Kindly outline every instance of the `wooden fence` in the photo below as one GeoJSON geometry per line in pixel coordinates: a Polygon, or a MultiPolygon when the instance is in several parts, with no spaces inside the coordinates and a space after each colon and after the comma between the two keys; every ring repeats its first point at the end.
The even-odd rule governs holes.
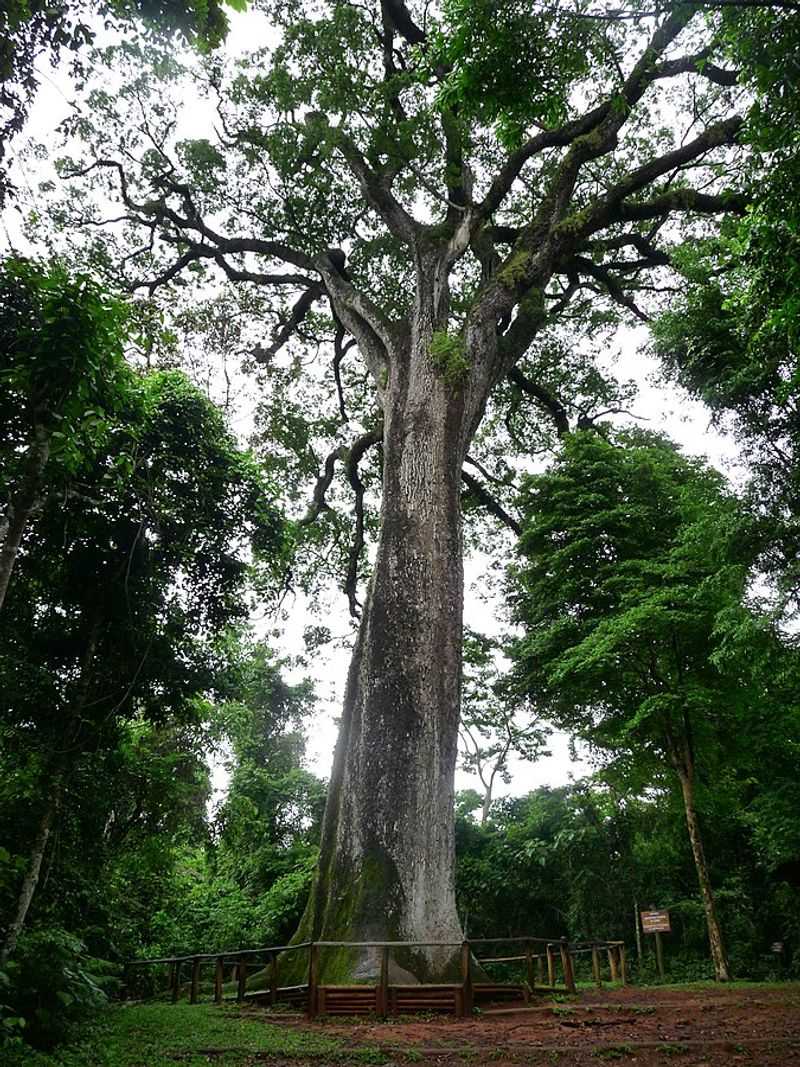
{"type": "Polygon", "coordinates": [[[189,1003],[198,1003],[204,969],[213,968],[213,1001],[220,1004],[225,997],[225,986],[236,986],[235,999],[273,1005],[282,1004],[302,1009],[312,1018],[318,1015],[376,1014],[380,1016],[437,1011],[463,1016],[471,1015],[475,1006],[521,1000],[527,1003],[533,993],[559,990],[574,994],[576,990],[574,961],[580,956],[590,956],[593,981],[602,986],[606,959],[609,979],[627,984],[625,945],[620,941],[575,942],[530,937],[471,939],[460,942],[394,941],[390,942],[318,941],[221,953],[210,953],[131,961],[126,968],[126,989],[132,990],[137,970],[159,966],[168,967],[168,986],[173,1004],[187,986],[189,1003]],[[460,962],[460,981],[448,983],[403,985],[389,983],[390,960],[392,949],[435,948],[457,949],[460,962]],[[364,948],[377,950],[380,960],[375,984],[328,985],[320,980],[322,951],[337,948],[364,948]],[[299,952],[307,953],[307,982],[293,985],[280,985],[281,956],[299,952]],[[519,964],[526,975],[523,982],[488,982],[473,975],[476,962],[484,973],[495,964],[519,964]],[[478,956],[474,949],[478,946],[520,946],[516,954],[478,956]],[[266,970],[265,988],[247,991],[248,974],[266,970]]]}

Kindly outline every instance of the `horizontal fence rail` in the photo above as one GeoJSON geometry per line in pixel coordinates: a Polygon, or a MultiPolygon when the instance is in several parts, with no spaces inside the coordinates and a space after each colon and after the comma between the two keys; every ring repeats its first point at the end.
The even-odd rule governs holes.
{"type": "Polygon", "coordinates": [[[220,1004],[226,996],[242,1004],[247,998],[255,1002],[301,1008],[312,1018],[321,1014],[374,1014],[382,1016],[421,1011],[443,1011],[461,1016],[472,1015],[476,1002],[493,1004],[511,1000],[528,1002],[533,993],[562,989],[573,995],[576,991],[574,964],[577,957],[590,955],[593,981],[599,986],[603,983],[603,956],[607,959],[609,980],[628,983],[624,941],[608,940],[573,942],[530,936],[498,938],[472,938],[459,941],[319,941],[129,961],[126,968],[126,989],[130,994],[137,972],[152,967],[168,968],[168,989],[173,1003],[180,999],[182,990],[188,988],[189,1003],[198,1003],[203,969],[213,965],[213,1001],[220,1004]],[[452,948],[459,959],[459,981],[408,985],[390,983],[389,974],[392,949],[452,948]],[[328,984],[321,980],[321,952],[336,949],[378,949],[379,963],[375,984],[328,984]],[[290,985],[280,985],[281,959],[298,952],[306,952],[305,981],[290,985]],[[493,982],[485,979],[487,966],[520,964],[526,978],[521,982],[493,982]],[[481,946],[518,946],[523,948],[518,954],[478,956],[473,949],[481,946]],[[248,991],[248,980],[254,970],[264,971],[264,988],[248,991]],[[559,970],[564,985],[556,985],[559,970]],[[473,973],[476,964],[482,973],[473,973]]]}

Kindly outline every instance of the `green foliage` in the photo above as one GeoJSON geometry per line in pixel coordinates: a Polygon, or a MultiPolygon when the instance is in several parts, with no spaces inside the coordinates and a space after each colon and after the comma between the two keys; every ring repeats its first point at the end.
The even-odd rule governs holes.
{"type": "Polygon", "coordinates": [[[0,414],[5,427],[3,475],[0,492],[7,493],[15,472],[15,451],[23,447],[37,422],[45,427],[50,438],[52,460],[64,474],[74,474],[87,450],[95,454],[108,445],[109,431],[130,396],[133,375],[124,360],[123,346],[129,319],[128,309],[85,274],[72,274],[58,261],[47,264],[25,259],[6,259],[0,267],[0,414]]]}
{"type": "Polygon", "coordinates": [[[447,0],[442,9],[442,18],[425,57],[432,70],[443,69],[448,72],[438,90],[438,104],[444,109],[456,109],[458,113],[489,126],[496,125],[501,142],[511,148],[518,146],[524,130],[534,123],[556,124],[565,118],[569,107],[567,88],[572,81],[585,75],[602,40],[596,23],[577,17],[583,5],[558,2],[523,3],[518,0],[504,0],[500,3],[447,0]]]}
{"type": "Polygon", "coordinates": [[[8,987],[5,994],[18,1018],[24,1020],[24,1038],[37,1048],[48,1048],[75,1034],[78,1027],[100,1011],[108,1002],[108,995],[120,987],[119,969],[106,961],[90,957],[85,946],[77,937],[58,927],[43,927],[24,933],[14,957],[8,964],[8,987]]]}
{"type": "Polygon", "coordinates": [[[528,632],[513,649],[521,685],[560,722],[602,749],[626,751],[633,747],[644,757],[666,758],[669,736],[682,735],[682,716],[696,717],[698,730],[722,729],[721,717],[748,706],[743,674],[727,675],[712,664],[734,615],[747,613],[742,603],[747,579],[747,525],[715,473],[684,457],[663,440],[638,434],[615,443],[598,434],[583,433],[569,439],[551,471],[528,480],[523,507],[529,518],[520,543],[523,561],[515,568],[511,590],[515,613],[528,632]]]}
{"type": "Polygon", "coordinates": [[[469,362],[462,337],[450,334],[445,331],[433,332],[430,344],[430,351],[431,361],[434,366],[441,374],[447,384],[454,388],[461,384],[469,371],[469,362]]]}
{"type": "Polygon", "coordinates": [[[753,506],[766,514],[764,562],[795,603],[798,585],[796,516],[800,494],[797,454],[800,434],[797,411],[800,348],[798,288],[800,284],[800,155],[797,56],[800,45],[797,20],[788,12],[736,9],[725,12],[723,30],[729,51],[756,99],[743,135],[753,148],[749,176],[754,201],[745,216],[727,225],[717,239],[692,242],[683,249],[676,262],[684,278],[681,297],[654,323],[654,346],[668,377],[681,383],[710,407],[719,424],[732,424],[751,469],[753,506]]]}

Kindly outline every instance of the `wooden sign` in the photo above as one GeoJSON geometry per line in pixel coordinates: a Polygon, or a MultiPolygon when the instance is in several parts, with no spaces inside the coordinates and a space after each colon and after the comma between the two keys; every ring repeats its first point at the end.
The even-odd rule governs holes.
{"type": "Polygon", "coordinates": [[[670,916],[668,910],[651,910],[649,911],[641,911],[640,915],[643,932],[647,934],[670,933],[671,931],[670,916]]]}

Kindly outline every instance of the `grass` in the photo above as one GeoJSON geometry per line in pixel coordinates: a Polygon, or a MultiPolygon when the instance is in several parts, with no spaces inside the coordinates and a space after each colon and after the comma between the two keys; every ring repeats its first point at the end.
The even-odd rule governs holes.
{"type": "Polygon", "coordinates": [[[318,1033],[272,1025],[263,1021],[263,1015],[215,1005],[162,1004],[150,1003],[110,1009],[79,1043],[61,1047],[49,1056],[25,1050],[18,1059],[3,1058],[4,1067],[164,1067],[208,1067],[209,1063],[224,1067],[250,1067],[257,1064],[309,1063],[331,1067],[335,1065],[384,1064],[387,1058],[373,1047],[345,1048],[340,1040],[318,1033]]]}

